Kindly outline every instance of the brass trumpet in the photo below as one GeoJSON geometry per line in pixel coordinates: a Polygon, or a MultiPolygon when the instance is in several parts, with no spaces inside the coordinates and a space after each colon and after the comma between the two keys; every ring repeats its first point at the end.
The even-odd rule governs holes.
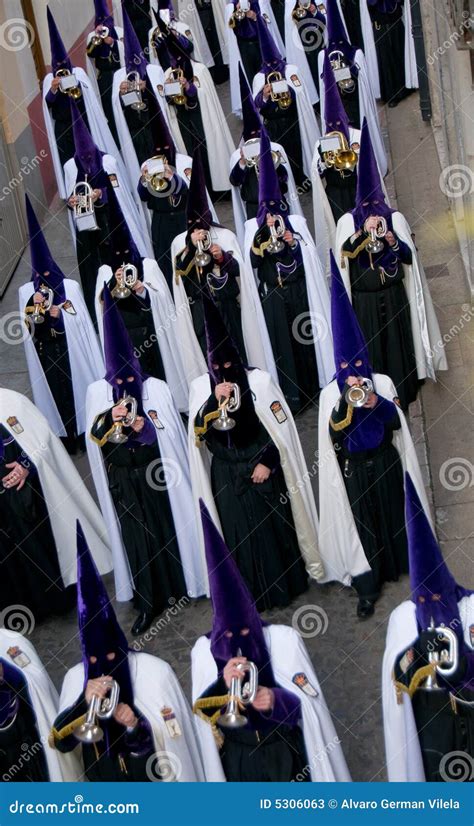
{"type": "Polygon", "coordinates": [[[86,174],[84,181],[76,183],[73,190],[73,195],[77,200],[73,208],[75,223],[78,231],[85,231],[98,230],[97,220],[96,219],[93,198],[93,189],[87,180],[86,174]]]}
{"type": "Polygon", "coordinates": [[[244,20],[246,16],[248,11],[250,11],[250,3],[246,0],[240,0],[239,7],[234,10],[233,16],[236,21],[240,22],[244,20]]]}
{"type": "Polygon", "coordinates": [[[291,104],[291,94],[288,88],[288,85],[285,79],[279,71],[273,71],[268,74],[266,82],[271,86],[270,96],[272,101],[277,103],[280,109],[287,109],[291,104]]]}
{"type": "Polygon", "coordinates": [[[358,161],[358,157],[355,151],[349,145],[346,137],[343,132],[334,131],[326,134],[324,138],[334,137],[338,137],[340,148],[336,150],[330,150],[322,153],[323,159],[327,167],[334,167],[343,177],[345,171],[353,171],[358,161]]]}
{"type": "Polygon", "coordinates": [[[109,28],[105,26],[102,26],[101,29],[92,36],[90,41],[93,46],[96,47],[102,44],[105,39],[109,36],[109,28]]]}
{"type": "Polygon", "coordinates": [[[211,237],[209,232],[205,230],[205,238],[196,242],[197,250],[194,260],[195,265],[199,267],[204,267],[208,265],[211,261],[211,255],[207,251],[211,246],[211,237]]]}
{"type": "Polygon", "coordinates": [[[34,311],[32,315],[32,319],[35,325],[43,324],[45,320],[44,315],[40,312],[42,307],[45,313],[52,307],[54,294],[52,289],[42,285],[38,290],[44,297],[43,304],[35,303],[34,311]]]}
{"type": "MultiPolygon", "coordinates": [[[[251,148],[255,146],[260,147],[260,138],[250,138],[241,145],[244,153],[246,165],[249,168],[254,168],[258,177],[259,173],[259,165],[260,157],[259,153],[246,155],[245,151],[245,147],[251,148]]],[[[279,166],[282,161],[281,152],[277,150],[271,150],[272,157],[275,168],[279,166]]]]}
{"type": "Polygon", "coordinates": [[[335,79],[342,93],[351,93],[355,87],[355,82],[350,73],[350,68],[345,59],[343,52],[339,50],[334,50],[329,53],[329,58],[335,79]]]}
{"type": "Polygon", "coordinates": [[[371,236],[370,240],[366,246],[366,250],[371,254],[376,254],[381,252],[384,247],[383,241],[380,239],[384,238],[387,232],[387,223],[384,217],[380,217],[379,222],[376,229],[371,229],[370,232],[366,229],[366,225],[364,223],[364,231],[371,236]]]}
{"type": "Polygon", "coordinates": [[[146,162],[147,167],[151,161],[161,161],[163,165],[163,170],[150,172],[143,173],[143,180],[148,191],[152,195],[157,196],[168,187],[168,182],[164,175],[165,168],[167,163],[167,158],[163,155],[155,155],[146,162]]]}
{"type": "Polygon", "coordinates": [[[438,651],[428,651],[428,662],[436,664],[435,672],[427,678],[426,683],[421,687],[426,690],[440,690],[435,674],[439,674],[445,678],[451,677],[457,670],[459,663],[459,650],[458,639],[453,630],[443,625],[436,627],[432,617],[431,622],[428,630],[433,631],[437,634],[440,639],[445,639],[449,644],[448,650],[444,649],[438,655],[438,651]]]}
{"type": "Polygon", "coordinates": [[[348,405],[355,408],[359,408],[364,406],[368,400],[370,396],[374,391],[374,386],[371,379],[364,377],[361,385],[354,385],[348,388],[345,395],[345,399],[348,405]]]}
{"type": "Polygon", "coordinates": [[[98,724],[97,720],[110,719],[113,715],[118,704],[120,689],[117,682],[113,680],[110,685],[109,694],[104,698],[94,695],[89,705],[85,721],[79,727],[75,729],[74,734],[79,741],[85,743],[95,743],[101,741],[104,735],[103,731],[98,724]]]}
{"type": "Polygon", "coordinates": [[[59,89],[62,93],[67,94],[75,100],[81,99],[82,93],[81,89],[74,74],[69,71],[71,70],[64,68],[60,68],[55,72],[55,77],[60,78],[60,84],[59,89]],[[64,78],[71,78],[71,80],[65,82],[61,80],[64,78]]]}
{"type": "Polygon", "coordinates": [[[131,71],[126,75],[127,91],[122,96],[124,104],[131,107],[134,111],[141,111],[146,110],[147,106],[142,97],[142,92],[140,86],[141,79],[138,71],[131,71]]]}
{"type": "MultiPolygon", "coordinates": [[[[239,728],[245,726],[248,721],[247,717],[241,713],[242,707],[248,706],[255,700],[258,689],[258,668],[253,662],[249,662],[237,664],[237,669],[242,672],[242,678],[246,673],[250,674],[248,683],[242,684],[242,679],[236,678],[232,678],[229,695],[229,700],[225,712],[219,717],[218,722],[219,725],[226,728],[239,728]]],[[[237,656],[242,656],[239,649],[237,656]]]]}
{"type": "Polygon", "coordinates": [[[131,289],[136,284],[138,277],[138,272],[135,265],[123,263],[121,267],[121,272],[115,275],[116,281],[116,285],[111,292],[112,297],[120,299],[128,298],[131,294],[131,289]]]}
{"type": "Polygon", "coordinates": [[[174,104],[178,106],[185,105],[186,101],[186,97],[183,93],[181,81],[184,79],[184,72],[180,67],[170,68],[170,71],[165,83],[164,95],[170,98],[174,104]],[[168,85],[168,91],[165,89],[168,85]]]}
{"type": "Polygon", "coordinates": [[[219,417],[212,422],[213,429],[223,432],[231,430],[235,427],[235,420],[229,416],[229,412],[234,412],[240,408],[241,404],[240,386],[234,383],[233,386],[232,394],[228,399],[222,398],[219,402],[219,417]]]}
{"type": "Polygon", "coordinates": [[[133,397],[124,393],[124,396],[120,399],[118,403],[125,406],[130,406],[130,412],[120,421],[114,422],[112,431],[107,438],[107,441],[114,444],[123,444],[128,441],[128,436],[123,433],[123,426],[128,427],[135,423],[137,416],[137,400],[133,397]]]}
{"type": "Polygon", "coordinates": [[[286,228],[284,220],[280,214],[274,215],[275,223],[269,226],[271,239],[266,249],[270,254],[276,254],[280,252],[284,249],[284,243],[281,239],[285,232],[286,228]]]}
{"type": "Polygon", "coordinates": [[[298,0],[298,6],[293,11],[292,16],[298,20],[304,19],[309,8],[311,4],[311,0],[298,0]]]}

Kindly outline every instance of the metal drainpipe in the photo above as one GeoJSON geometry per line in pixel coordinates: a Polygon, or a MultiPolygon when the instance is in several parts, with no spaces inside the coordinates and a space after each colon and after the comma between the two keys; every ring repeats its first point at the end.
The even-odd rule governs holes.
{"type": "Polygon", "coordinates": [[[419,95],[421,115],[424,121],[430,121],[432,117],[432,110],[429,83],[426,60],[425,44],[424,43],[422,19],[420,5],[420,0],[405,0],[411,3],[411,8],[412,26],[419,85],[419,95]]]}

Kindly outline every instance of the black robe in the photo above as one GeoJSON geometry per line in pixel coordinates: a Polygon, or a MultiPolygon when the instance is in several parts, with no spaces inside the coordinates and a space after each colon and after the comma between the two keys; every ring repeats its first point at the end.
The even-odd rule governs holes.
{"type": "Polygon", "coordinates": [[[1,424],[0,436],[3,440],[4,456],[0,463],[0,480],[13,470],[5,465],[17,461],[30,471],[22,490],[0,487],[0,577],[0,611],[16,604],[25,606],[33,612],[36,623],[49,616],[65,613],[73,606],[75,586],[64,589],[62,582],[54,537],[41,485],[34,465],[15,440],[1,424]]]}
{"type": "MultiPolygon", "coordinates": [[[[212,393],[195,418],[196,435],[204,439],[212,455],[211,484],[225,540],[255,600],[259,611],[274,607],[285,606],[308,588],[308,579],[300,552],[290,504],[282,504],[281,495],[286,489],[284,476],[281,468],[279,452],[268,433],[258,420],[251,428],[247,427],[245,417],[239,416],[239,411],[230,414],[237,424],[231,432],[221,433],[209,425],[205,417],[216,412],[219,404],[212,393]],[[252,482],[251,475],[259,462],[273,471],[267,481],[257,484],[252,482]]],[[[250,389],[241,388],[242,392],[251,393],[250,389]]]]}
{"type": "Polygon", "coordinates": [[[120,143],[114,117],[112,99],[112,93],[114,77],[115,72],[121,67],[120,58],[117,42],[115,40],[112,46],[102,43],[96,46],[90,41],[86,51],[88,56],[95,64],[97,72],[97,81],[102,105],[107,122],[117,146],[120,151],[120,143]]]}
{"type": "MultiPolygon", "coordinates": [[[[447,765],[448,777],[441,770],[443,757],[453,752],[465,752],[466,759],[474,754],[474,690],[466,686],[459,688],[451,677],[449,683],[436,679],[442,687],[438,690],[427,690],[422,687],[418,688],[412,696],[411,701],[420,744],[425,774],[427,782],[448,782],[449,774],[449,760],[447,765]]],[[[433,643],[429,641],[429,634],[423,632],[411,646],[397,658],[394,669],[394,677],[398,690],[407,690],[420,669],[428,664],[428,654],[433,647],[433,643]]],[[[460,668],[465,667],[461,657],[460,668]]],[[[459,764],[463,761],[460,756],[459,764]]]]}
{"type": "Polygon", "coordinates": [[[326,184],[325,191],[335,223],[346,213],[351,211],[355,207],[357,184],[357,168],[352,171],[348,170],[343,170],[343,175],[338,171],[331,167],[324,169],[323,177],[326,184]]]}
{"type": "MultiPolygon", "coordinates": [[[[72,120],[70,104],[70,97],[67,93],[63,93],[60,89],[55,93],[50,89],[46,96],[46,102],[54,123],[54,129],[56,142],[59,154],[60,164],[63,167],[69,159],[73,157],[75,153],[75,145],[72,127],[72,120]]],[[[86,127],[90,130],[83,95],[82,95],[75,101],[86,127]]]]}
{"type": "MultiPolygon", "coordinates": [[[[240,188],[240,195],[245,204],[247,219],[251,219],[256,217],[258,211],[259,199],[258,191],[259,187],[258,177],[255,168],[246,166],[242,169],[238,160],[230,173],[230,182],[232,185],[240,188]]],[[[286,196],[288,189],[288,174],[283,164],[277,165],[277,173],[282,195],[286,196]]],[[[285,204],[287,202],[285,197],[285,204]]]]}
{"type": "Polygon", "coordinates": [[[129,17],[145,56],[147,54],[148,44],[148,34],[152,24],[150,9],[150,0],[123,0],[123,5],[129,17]]]}
{"type": "Polygon", "coordinates": [[[256,22],[245,17],[243,21],[239,21],[233,16],[230,20],[229,25],[232,29],[237,40],[238,48],[240,55],[240,59],[246,76],[251,86],[254,77],[260,70],[262,60],[257,27],[256,22]]]}
{"type": "Polygon", "coordinates": [[[294,175],[296,186],[303,184],[306,179],[303,167],[302,145],[296,100],[294,91],[290,89],[291,103],[288,108],[282,109],[277,102],[273,102],[270,97],[265,103],[262,90],[257,94],[255,101],[267,130],[271,141],[279,143],[283,146],[294,175]]]}
{"type": "Polygon", "coordinates": [[[360,15],[360,0],[340,0],[340,3],[349,37],[350,43],[357,48],[363,49],[364,45],[360,15]]]}
{"type": "Polygon", "coordinates": [[[223,61],[222,52],[212,8],[211,0],[196,0],[195,4],[198,12],[201,24],[212,56],[214,61],[214,66],[209,69],[214,83],[218,85],[227,81],[229,77],[229,68],[223,61]]]}
{"type": "Polygon", "coordinates": [[[371,18],[380,79],[381,100],[386,103],[397,103],[410,93],[405,86],[405,28],[403,20],[403,2],[393,1],[394,9],[392,13],[381,11],[375,6],[368,6],[371,18]]]}
{"type": "MultiPolygon", "coordinates": [[[[105,734],[104,739],[94,744],[82,743],[82,754],[86,778],[91,782],[150,782],[151,778],[147,772],[147,762],[155,751],[150,729],[146,720],[134,709],[138,722],[132,732],[113,721],[97,720],[105,734]],[[113,746],[107,753],[107,741],[113,746]]],[[[74,705],[60,713],[54,723],[53,733],[54,739],[54,746],[60,753],[68,753],[77,748],[79,742],[73,731],[82,722],[82,718],[87,712],[88,708],[83,691],[74,705]]]]}
{"type": "Polygon", "coordinates": [[[275,18],[280,35],[285,44],[285,0],[270,0],[270,4],[275,18]]]}
{"type": "Polygon", "coordinates": [[[251,252],[251,263],[256,271],[259,284],[259,293],[278,373],[279,382],[288,403],[293,412],[297,413],[313,402],[319,391],[318,372],[315,351],[311,335],[304,322],[310,320],[310,313],[306,282],[306,275],[300,248],[292,251],[287,242],[282,252],[271,254],[265,250],[265,243],[270,239],[270,230],[265,223],[256,233],[251,252]],[[305,329],[304,337],[298,334],[301,322],[305,329]]]}
{"type": "Polygon", "coordinates": [[[136,435],[129,427],[123,430],[130,437],[125,444],[116,445],[106,440],[113,427],[111,409],[96,417],[91,430],[91,436],[101,447],[108,478],[110,491],[120,525],[123,542],[129,562],[134,584],[134,603],[138,611],[158,615],[167,607],[171,598],[177,600],[187,593],[167,486],[150,483],[150,465],[155,468],[153,476],[157,476],[161,458],[153,424],[147,418],[143,431],[136,435]]]}
{"type": "Polygon", "coordinates": [[[350,255],[344,259],[350,269],[352,303],[368,347],[373,370],[390,376],[397,389],[402,409],[406,411],[410,403],[417,398],[418,382],[410,313],[410,305],[403,281],[404,277],[403,264],[412,264],[412,250],[398,238],[398,248],[391,248],[384,240],[384,251],[370,257],[363,245],[368,236],[364,233],[352,241],[348,239],[343,246],[343,252],[350,255]]]}
{"type": "Polygon", "coordinates": [[[46,782],[50,779],[43,744],[38,730],[35,713],[29,698],[27,684],[25,679],[21,674],[22,686],[14,692],[19,702],[19,706],[14,720],[0,728],[0,776],[4,781],[19,782],[46,782]]]}
{"type": "Polygon", "coordinates": [[[186,104],[174,104],[172,97],[167,97],[168,103],[174,106],[180,131],[184,142],[187,154],[192,158],[195,150],[198,146],[201,151],[201,157],[203,164],[207,190],[212,195],[213,191],[210,164],[209,152],[206,141],[199,98],[198,90],[195,84],[191,82],[187,90],[183,92],[186,98],[186,104]]]}
{"type": "Polygon", "coordinates": [[[173,265],[171,255],[171,245],[174,238],[186,229],[186,210],[188,195],[188,186],[175,171],[172,182],[168,184],[167,189],[154,196],[140,181],[138,191],[141,199],[152,212],[152,239],[155,259],[164,275],[169,288],[172,293],[173,265]]]}
{"type": "Polygon", "coordinates": [[[150,120],[153,116],[157,102],[153,99],[154,93],[151,87],[150,80],[147,75],[145,88],[141,90],[142,102],[146,104],[146,108],[141,110],[136,110],[130,105],[125,106],[121,100],[121,103],[127,126],[137,157],[138,162],[140,166],[155,153],[153,152],[154,144],[150,124],[150,120]]]}
{"type": "Polygon", "coordinates": [[[229,252],[223,251],[224,255],[223,261],[217,265],[213,259],[206,267],[195,267],[194,262],[196,250],[191,243],[176,259],[176,276],[183,278],[183,283],[190,305],[193,327],[204,357],[207,357],[207,347],[202,296],[203,285],[207,282],[225,325],[242,358],[246,361],[245,345],[243,339],[240,305],[238,300],[240,292],[237,280],[240,274],[239,264],[229,252]]]}
{"type": "Polygon", "coordinates": [[[367,450],[349,450],[348,435],[358,425],[350,423],[351,411],[344,397],[349,386],[345,385],[342,391],[338,409],[333,409],[329,425],[330,435],[335,448],[348,499],[362,546],[371,571],[352,578],[352,583],[360,598],[377,601],[383,582],[398,580],[399,575],[408,571],[408,555],[405,525],[403,470],[399,454],[392,442],[393,431],[400,428],[400,421],[394,404],[382,398],[377,416],[382,416],[384,434],[378,446],[367,450]]]}

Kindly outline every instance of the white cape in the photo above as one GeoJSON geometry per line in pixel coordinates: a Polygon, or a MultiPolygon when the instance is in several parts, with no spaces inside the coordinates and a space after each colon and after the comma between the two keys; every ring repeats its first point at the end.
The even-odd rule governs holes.
{"type": "MultiPolygon", "coordinates": [[[[253,273],[245,264],[236,236],[226,228],[212,226],[210,231],[213,243],[217,243],[224,250],[232,253],[240,268],[239,282],[242,331],[249,364],[268,370],[276,377],[276,371],[273,356],[253,273]]],[[[183,251],[186,241],[186,233],[182,233],[174,239],[171,249],[174,275],[173,284],[173,293],[177,318],[177,333],[179,338],[180,350],[189,388],[191,381],[207,371],[207,366],[194,330],[189,302],[182,277],[176,277],[176,256],[183,251]]]]}
{"type": "MultiPolygon", "coordinates": [[[[103,169],[114,182],[113,186],[120,208],[141,256],[152,255],[152,246],[147,223],[145,216],[143,205],[138,209],[128,184],[128,179],[124,180],[121,175],[116,159],[107,153],[102,159],[103,169]]],[[[76,160],[72,158],[64,165],[64,171],[66,198],[71,196],[77,181],[78,173],[76,160]]],[[[74,244],[76,244],[76,228],[73,216],[72,210],[68,209],[70,226],[74,244]]]]}
{"type": "MultiPolygon", "coordinates": [[[[207,43],[207,41],[194,0],[177,0],[176,5],[179,19],[190,27],[195,34],[199,43],[207,43]]],[[[224,5],[222,0],[211,0],[212,11],[214,18],[215,24],[223,61],[224,64],[228,64],[229,60],[228,55],[226,25],[224,18],[224,5]]],[[[209,45],[206,46],[209,51],[209,45]]]]}
{"type": "MultiPolygon", "coordinates": [[[[121,173],[127,181],[127,175],[116,144],[114,140],[96,93],[96,86],[83,69],[79,67],[73,67],[73,71],[81,87],[90,130],[93,139],[100,150],[116,157],[121,173]]],[[[46,97],[51,88],[53,75],[50,71],[46,76],[43,83],[43,112],[58,189],[59,196],[64,199],[66,196],[63,172],[55,137],[54,122],[46,101],[46,97]]],[[[59,90],[56,94],[64,94],[59,90]]]]}
{"type": "MultiPolygon", "coordinates": [[[[314,243],[309,232],[305,218],[291,213],[288,217],[295,232],[301,236],[300,240],[305,276],[309,307],[309,318],[312,322],[315,354],[317,363],[319,384],[322,389],[332,378],[334,374],[334,363],[331,325],[330,294],[327,281],[319,260],[314,243]]],[[[244,245],[247,265],[251,269],[250,252],[257,228],[257,219],[251,219],[245,223],[245,241],[244,245]]]]}
{"type": "MultiPolygon", "coordinates": [[[[234,3],[228,3],[225,7],[225,19],[226,23],[230,73],[230,85],[232,112],[238,117],[242,117],[242,111],[240,91],[239,72],[239,62],[246,77],[249,87],[252,87],[253,78],[246,76],[245,67],[240,55],[238,41],[234,31],[229,24],[231,17],[235,10],[234,3]]],[[[281,37],[271,4],[270,0],[259,0],[260,13],[266,20],[269,30],[282,57],[285,57],[285,45],[281,37]]]]}
{"type": "MultiPolygon", "coordinates": [[[[281,465],[284,475],[300,550],[308,575],[319,581],[323,579],[324,572],[318,547],[318,517],[309,474],[294,420],[281,391],[268,373],[256,369],[247,371],[249,384],[253,397],[256,414],[279,451],[281,465]],[[270,407],[275,401],[279,402],[286,417],[283,422],[278,422],[270,407]]],[[[188,440],[189,445],[190,467],[195,509],[200,533],[200,546],[203,563],[205,565],[205,554],[199,508],[199,497],[203,499],[216,526],[221,532],[221,527],[211,488],[210,477],[211,457],[205,443],[195,444],[194,421],[200,409],[210,396],[211,390],[209,376],[207,372],[192,383],[190,393],[188,440]]]]}
{"type": "MultiPolygon", "coordinates": [[[[206,66],[193,60],[192,64],[197,91],[208,155],[212,187],[216,191],[226,191],[230,189],[229,174],[229,159],[234,149],[234,144],[224,112],[211,76],[206,66]]],[[[184,141],[181,135],[174,105],[168,105],[169,119],[173,134],[179,134],[183,145],[184,141]]],[[[164,72],[166,79],[170,73],[170,67],[164,72]]]]}
{"type": "MultiPolygon", "coordinates": [[[[303,80],[299,75],[299,70],[296,65],[287,64],[285,70],[285,77],[288,85],[295,94],[298,114],[298,119],[300,136],[302,147],[302,153],[303,167],[306,177],[311,178],[311,166],[315,142],[321,135],[318,123],[303,80]],[[301,85],[296,85],[292,80],[297,80],[301,85]]],[[[264,74],[260,72],[254,77],[252,91],[254,99],[263,87],[265,82],[265,78],[264,74]]]]}
{"type": "MultiPolygon", "coordinates": [[[[289,626],[272,624],[264,627],[263,631],[275,679],[277,685],[297,696],[301,704],[302,719],[300,723],[304,737],[309,777],[314,782],[350,782],[351,778],[345,760],[340,740],[335,729],[319,683],[304,643],[299,634],[289,626]],[[303,673],[312,687],[316,690],[318,696],[310,696],[293,684],[293,677],[299,673],[303,673]]],[[[202,635],[195,644],[191,652],[192,670],[192,695],[194,703],[216,680],[218,675],[216,664],[211,652],[209,639],[202,635]]],[[[196,728],[203,760],[206,782],[226,782],[216,743],[209,723],[196,715],[196,728]]]]}
{"type": "MultiPolygon", "coordinates": [[[[157,778],[161,769],[164,782],[202,782],[204,778],[200,753],[197,744],[193,717],[175,674],[167,662],[149,654],[129,652],[129,661],[135,705],[138,711],[146,717],[152,729],[157,763],[150,758],[150,774],[157,778]],[[179,736],[171,737],[161,712],[166,707],[171,708],[182,732],[179,736]]],[[[67,671],[60,694],[59,707],[60,713],[74,705],[84,690],[84,665],[79,663],[67,671]]],[[[78,741],[77,753],[81,754],[81,747],[78,741]]],[[[66,756],[61,754],[60,759],[66,756]]]]}
{"type": "MultiPolygon", "coordinates": [[[[150,377],[143,384],[143,405],[146,415],[151,410],[155,410],[163,427],[155,430],[163,467],[184,575],[189,596],[195,598],[206,594],[207,582],[206,569],[198,552],[198,535],[193,509],[191,486],[188,468],[186,438],[184,428],[166,383],[150,377]]],[[[89,436],[86,440],[90,467],[107,528],[113,555],[116,597],[119,602],[131,600],[133,593],[133,583],[127,556],[123,543],[120,525],[110,492],[101,449],[89,436]]],[[[87,422],[87,433],[89,434],[95,418],[114,405],[111,385],[103,378],[89,387],[86,400],[87,422]]]]}
{"type": "MultiPolygon", "coordinates": [[[[201,37],[196,38],[195,31],[191,22],[182,22],[176,19],[172,20],[170,25],[170,16],[169,9],[165,9],[160,12],[161,19],[171,28],[187,38],[192,42],[193,46],[192,58],[208,67],[214,66],[214,61],[203,31],[201,37]]],[[[149,31],[148,43],[149,53],[148,58],[151,63],[159,64],[158,58],[152,40],[152,36],[157,26],[153,26],[149,31]]],[[[198,11],[188,3],[187,9],[191,8],[196,16],[198,11]]],[[[202,32],[202,25],[200,27],[202,32]]]]}
{"type": "MultiPolygon", "coordinates": [[[[9,663],[12,667],[23,675],[27,684],[29,698],[35,714],[37,727],[46,760],[50,782],[76,782],[80,780],[81,768],[76,756],[72,754],[63,756],[48,746],[48,739],[50,731],[58,712],[58,694],[33,645],[23,636],[17,632],[0,628],[0,656],[9,663]],[[18,647],[30,660],[29,664],[22,668],[16,665],[7,652],[10,647],[18,647]]],[[[12,770],[11,780],[15,782],[16,778],[12,770]]]]}
{"type": "MultiPolygon", "coordinates": [[[[406,692],[401,692],[402,703],[398,703],[393,678],[393,670],[396,659],[413,644],[419,635],[415,604],[410,601],[405,601],[392,611],[388,624],[386,642],[382,668],[382,695],[386,759],[388,778],[390,782],[426,782],[416,723],[410,697],[406,692]]],[[[461,617],[466,645],[472,650],[470,630],[474,622],[474,595],[462,597],[458,605],[461,617]]]]}
{"type": "MultiPolygon", "coordinates": [[[[70,301],[76,314],[62,310],[61,315],[64,325],[70,365],[78,435],[85,432],[85,417],[84,402],[88,385],[102,376],[104,371],[104,364],[94,328],[85,304],[81,288],[75,280],[64,278],[65,299],[70,301]]],[[[49,425],[56,435],[62,437],[66,436],[66,430],[48,383],[31,335],[25,338],[25,353],[33,396],[35,404],[48,420],[49,425]]],[[[33,282],[29,281],[19,288],[19,313],[23,316],[27,303],[34,290],[33,282]]],[[[34,325],[29,316],[32,327],[34,325]]]]}
{"type": "MultiPolygon", "coordinates": [[[[333,410],[340,398],[340,391],[336,380],[333,380],[320,394],[318,428],[319,440],[318,455],[320,503],[320,527],[319,538],[321,554],[326,573],[323,581],[328,582],[335,580],[350,586],[352,578],[369,571],[370,567],[364,552],[347,496],[343,479],[329,431],[329,421],[333,410]]],[[[425,512],[430,520],[429,508],[416,452],[404,414],[397,404],[396,408],[400,420],[401,428],[393,433],[393,443],[399,454],[404,470],[410,474],[425,512]]],[[[395,387],[387,375],[373,373],[372,376],[376,392],[386,399],[393,400],[397,394],[395,387]]]]}
{"type": "MultiPolygon", "coordinates": [[[[409,247],[412,253],[412,265],[404,265],[404,284],[410,304],[411,323],[418,377],[422,379],[429,378],[436,381],[435,371],[447,370],[447,362],[445,354],[444,345],[426,277],[413,241],[410,227],[401,212],[393,212],[392,217],[394,231],[409,247]]],[[[339,264],[343,260],[341,256],[342,245],[355,233],[353,215],[347,212],[338,222],[336,230],[336,260],[339,264]]],[[[347,292],[351,298],[349,267],[346,260],[340,269],[347,292]]]]}
{"type": "MultiPolygon", "coordinates": [[[[369,72],[363,52],[359,48],[355,55],[355,63],[359,70],[358,75],[358,87],[360,122],[359,128],[361,128],[364,117],[367,121],[372,145],[382,179],[387,174],[388,166],[386,152],[381,132],[375,97],[369,79],[369,72]]],[[[325,102],[325,86],[322,76],[320,80],[321,104],[321,121],[325,122],[324,106],[325,102]]],[[[318,57],[319,74],[322,75],[325,50],[322,50],[318,57]]]]}
{"type": "Polygon", "coordinates": [[[112,569],[110,551],[107,543],[105,526],[99,511],[74,465],[60,441],[52,432],[46,419],[28,399],[17,392],[0,388],[0,421],[35,465],[48,511],[55,543],[62,580],[66,587],[77,581],[76,520],[80,521],[88,545],[100,574],[105,574],[112,569]],[[13,415],[24,430],[17,434],[7,420],[13,415]]]}
{"type": "MultiPolygon", "coordinates": [[[[367,0],[361,0],[360,5],[360,13],[362,33],[364,44],[364,51],[368,65],[370,82],[376,98],[380,98],[381,94],[380,89],[380,78],[372,24],[367,4],[367,0]]],[[[405,30],[404,52],[405,74],[405,86],[408,88],[418,88],[418,78],[415,53],[414,43],[412,31],[411,8],[410,2],[405,2],[403,8],[403,19],[405,30]]]]}
{"type": "MultiPolygon", "coordinates": [[[[303,216],[303,211],[300,204],[299,197],[292,170],[283,148],[279,143],[271,142],[271,149],[280,153],[280,161],[284,166],[288,175],[288,190],[286,196],[288,202],[292,213],[303,216]]],[[[236,228],[236,234],[240,244],[243,248],[244,240],[244,225],[247,219],[246,208],[241,196],[241,188],[231,185],[233,211],[236,228]]],[[[229,172],[231,172],[240,158],[240,146],[232,154],[230,159],[229,172]]]]}
{"type": "MultiPolygon", "coordinates": [[[[143,281],[149,296],[156,337],[156,342],[159,346],[167,383],[175,403],[179,411],[183,412],[187,411],[188,397],[186,376],[180,354],[176,324],[176,310],[167,283],[155,259],[145,258],[143,262],[143,281]]],[[[96,284],[95,303],[96,315],[101,343],[104,348],[103,318],[102,305],[100,295],[103,289],[104,281],[109,282],[113,276],[112,269],[106,265],[99,268],[96,284]]],[[[97,378],[104,376],[103,372],[97,378]]]]}

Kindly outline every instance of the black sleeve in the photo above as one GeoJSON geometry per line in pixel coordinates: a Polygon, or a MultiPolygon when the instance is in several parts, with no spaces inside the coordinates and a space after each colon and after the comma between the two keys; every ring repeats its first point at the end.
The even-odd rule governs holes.
{"type": "Polygon", "coordinates": [[[113,428],[112,412],[112,408],[101,413],[95,418],[90,431],[90,438],[101,446],[104,444],[113,428]]]}
{"type": "Polygon", "coordinates": [[[87,714],[88,706],[86,702],[84,692],[82,692],[75,703],[70,707],[59,714],[56,718],[54,722],[50,737],[50,742],[52,746],[62,753],[66,753],[71,751],[77,747],[79,741],[74,734],[74,730],[83,722],[84,716],[87,714]]]}

